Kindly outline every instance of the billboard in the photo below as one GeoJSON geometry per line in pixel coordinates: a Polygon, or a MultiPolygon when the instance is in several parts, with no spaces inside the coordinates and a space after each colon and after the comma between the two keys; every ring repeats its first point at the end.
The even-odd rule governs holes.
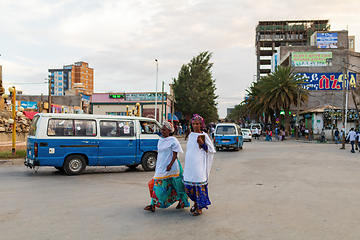
{"type": "MultiPolygon", "coordinates": [[[[133,94],[125,94],[126,101],[155,101],[155,93],[135,93],[133,94]]],[[[162,93],[160,92],[161,93],[157,93],[157,101],[161,101],[162,99],[162,93]]],[[[164,93],[164,99],[166,102],[166,93],[164,93]]]]}
{"type": "Polygon", "coordinates": [[[338,48],[337,43],[338,45],[338,33],[317,33],[317,48],[338,48]]]}
{"type": "MultiPolygon", "coordinates": [[[[308,90],[342,90],[343,88],[343,74],[341,73],[299,73],[299,75],[303,76],[303,80],[306,82],[303,85],[304,88],[308,90]]],[[[349,78],[348,85],[349,83],[351,88],[356,86],[356,74],[354,73],[349,73],[349,78]]]]}
{"type": "Polygon", "coordinates": [[[311,66],[316,67],[328,66],[332,66],[332,52],[292,52],[292,66],[299,67],[307,67],[311,66]]]}
{"type": "Polygon", "coordinates": [[[21,107],[23,107],[25,109],[35,109],[39,108],[37,106],[37,102],[25,101],[21,101],[21,107]]]}

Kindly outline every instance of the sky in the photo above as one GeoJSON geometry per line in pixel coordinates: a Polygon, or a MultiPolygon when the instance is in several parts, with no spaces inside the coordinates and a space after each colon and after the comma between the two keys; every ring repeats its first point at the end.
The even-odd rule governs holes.
{"type": "Polygon", "coordinates": [[[213,64],[212,71],[215,80],[219,117],[225,117],[227,108],[233,107],[243,101],[247,89],[251,84],[256,73],[255,38],[255,28],[258,21],[330,19],[331,30],[349,30],[349,35],[356,35],[355,47],[358,52],[360,45],[360,16],[358,12],[358,0],[303,0],[295,0],[176,0],[167,1],[145,0],[64,0],[60,1],[44,0],[0,0],[0,64],[3,68],[3,84],[6,89],[13,85],[24,93],[37,95],[49,93],[45,79],[48,75],[48,69],[61,68],[65,65],[80,61],[89,62],[89,67],[94,68],[95,93],[114,92],[156,92],[156,59],[158,59],[158,91],[161,91],[161,82],[165,81],[165,91],[169,93],[169,86],[177,76],[182,65],[187,63],[201,52],[208,51],[213,53],[211,60],[213,64]]]}

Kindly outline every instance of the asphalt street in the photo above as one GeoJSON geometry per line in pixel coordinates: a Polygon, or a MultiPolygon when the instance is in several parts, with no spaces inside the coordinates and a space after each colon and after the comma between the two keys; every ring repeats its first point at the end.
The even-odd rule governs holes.
{"type": "MultiPolygon", "coordinates": [[[[135,170],[130,170],[125,167],[89,167],[81,176],[67,176],[49,167],[42,167],[36,172],[21,165],[22,160],[0,161],[0,239],[169,239],[360,239],[360,196],[359,191],[360,173],[360,153],[351,154],[348,144],[346,150],[340,150],[340,145],[313,143],[302,141],[267,142],[254,140],[245,143],[243,151],[220,151],[216,153],[210,175],[209,194],[212,204],[201,216],[195,217],[189,213],[189,209],[177,210],[174,205],[167,209],[157,209],[155,213],[143,211],[143,207],[151,203],[147,184],[154,172],[144,172],[140,166],[135,170]]],[[[184,151],[186,151],[185,141],[180,138],[184,151]]],[[[183,164],[185,154],[181,154],[180,159],[183,164]]]]}

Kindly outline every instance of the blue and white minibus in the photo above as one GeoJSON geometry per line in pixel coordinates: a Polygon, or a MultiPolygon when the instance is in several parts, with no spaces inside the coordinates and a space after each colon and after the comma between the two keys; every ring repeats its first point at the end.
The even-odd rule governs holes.
{"type": "Polygon", "coordinates": [[[70,175],[75,175],[80,174],[85,170],[86,166],[116,166],[125,165],[131,168],[136,168],[140,163],[145,171],[151,171],[155,169],[157,154],[157,147],[161,126],[155,119],[140,117],[103,115],[75,114],[39,113],[34,116],[30,128],[27,139],[27,156],[24,161],[25,166],[32,168],[36,166],[51,166],[70,175]]]}

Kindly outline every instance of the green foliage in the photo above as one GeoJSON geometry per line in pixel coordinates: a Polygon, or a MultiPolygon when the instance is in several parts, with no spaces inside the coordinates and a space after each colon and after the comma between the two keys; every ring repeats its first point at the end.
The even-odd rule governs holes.
{"type": "Polygon", "coordinates": [[[212,78],[211,68],[214,64],[209,62],[212,54],[207,51],[201,53],[195,57],[187,64],[182,65],[177,79],[173,78],[173,90],[175,97],[175,108],[183,114],[191,116],[196,113],[202,116],[206,123],[218,120],[217,105],[216,98],[218,97],[215,93],[216,88],[215,83],[215,79],[212,78]]]}
{"type": "Polygon", "coordinates": [[[12,151],[0,151],[0,159],[10,159],[21,158],[25,158],[26,156],[26,150],[17,150],[15,153],[15,155],[12,155],[12,151]]]}
{"type": "Polygon", "coordinates": [[[290,123],[289,109],[292,104],[297,105],[298,100],[301,103],[308,101],[309,92],[302,88],[303,80],[297,75],[293,73],[293,69],[290,67],[278,67],[275,71],[266,76],[262,77],[247,90],[249,97],[245,102],[246,106],[250,113],[258,116],[264,113],[273,117],[273,113],[281,110],[281,109],[285,111],[285,128],[287,132],[289,131],[290,123]]]}
{"type": "Polygon", "coordinates": [[[240,119],[245,119],[249,114],[245,103],[240,103],[240,104],[235,106],[235,107],[231,112],[226,118],[233,121],[237,123],[239,123],[240,119]]]}

